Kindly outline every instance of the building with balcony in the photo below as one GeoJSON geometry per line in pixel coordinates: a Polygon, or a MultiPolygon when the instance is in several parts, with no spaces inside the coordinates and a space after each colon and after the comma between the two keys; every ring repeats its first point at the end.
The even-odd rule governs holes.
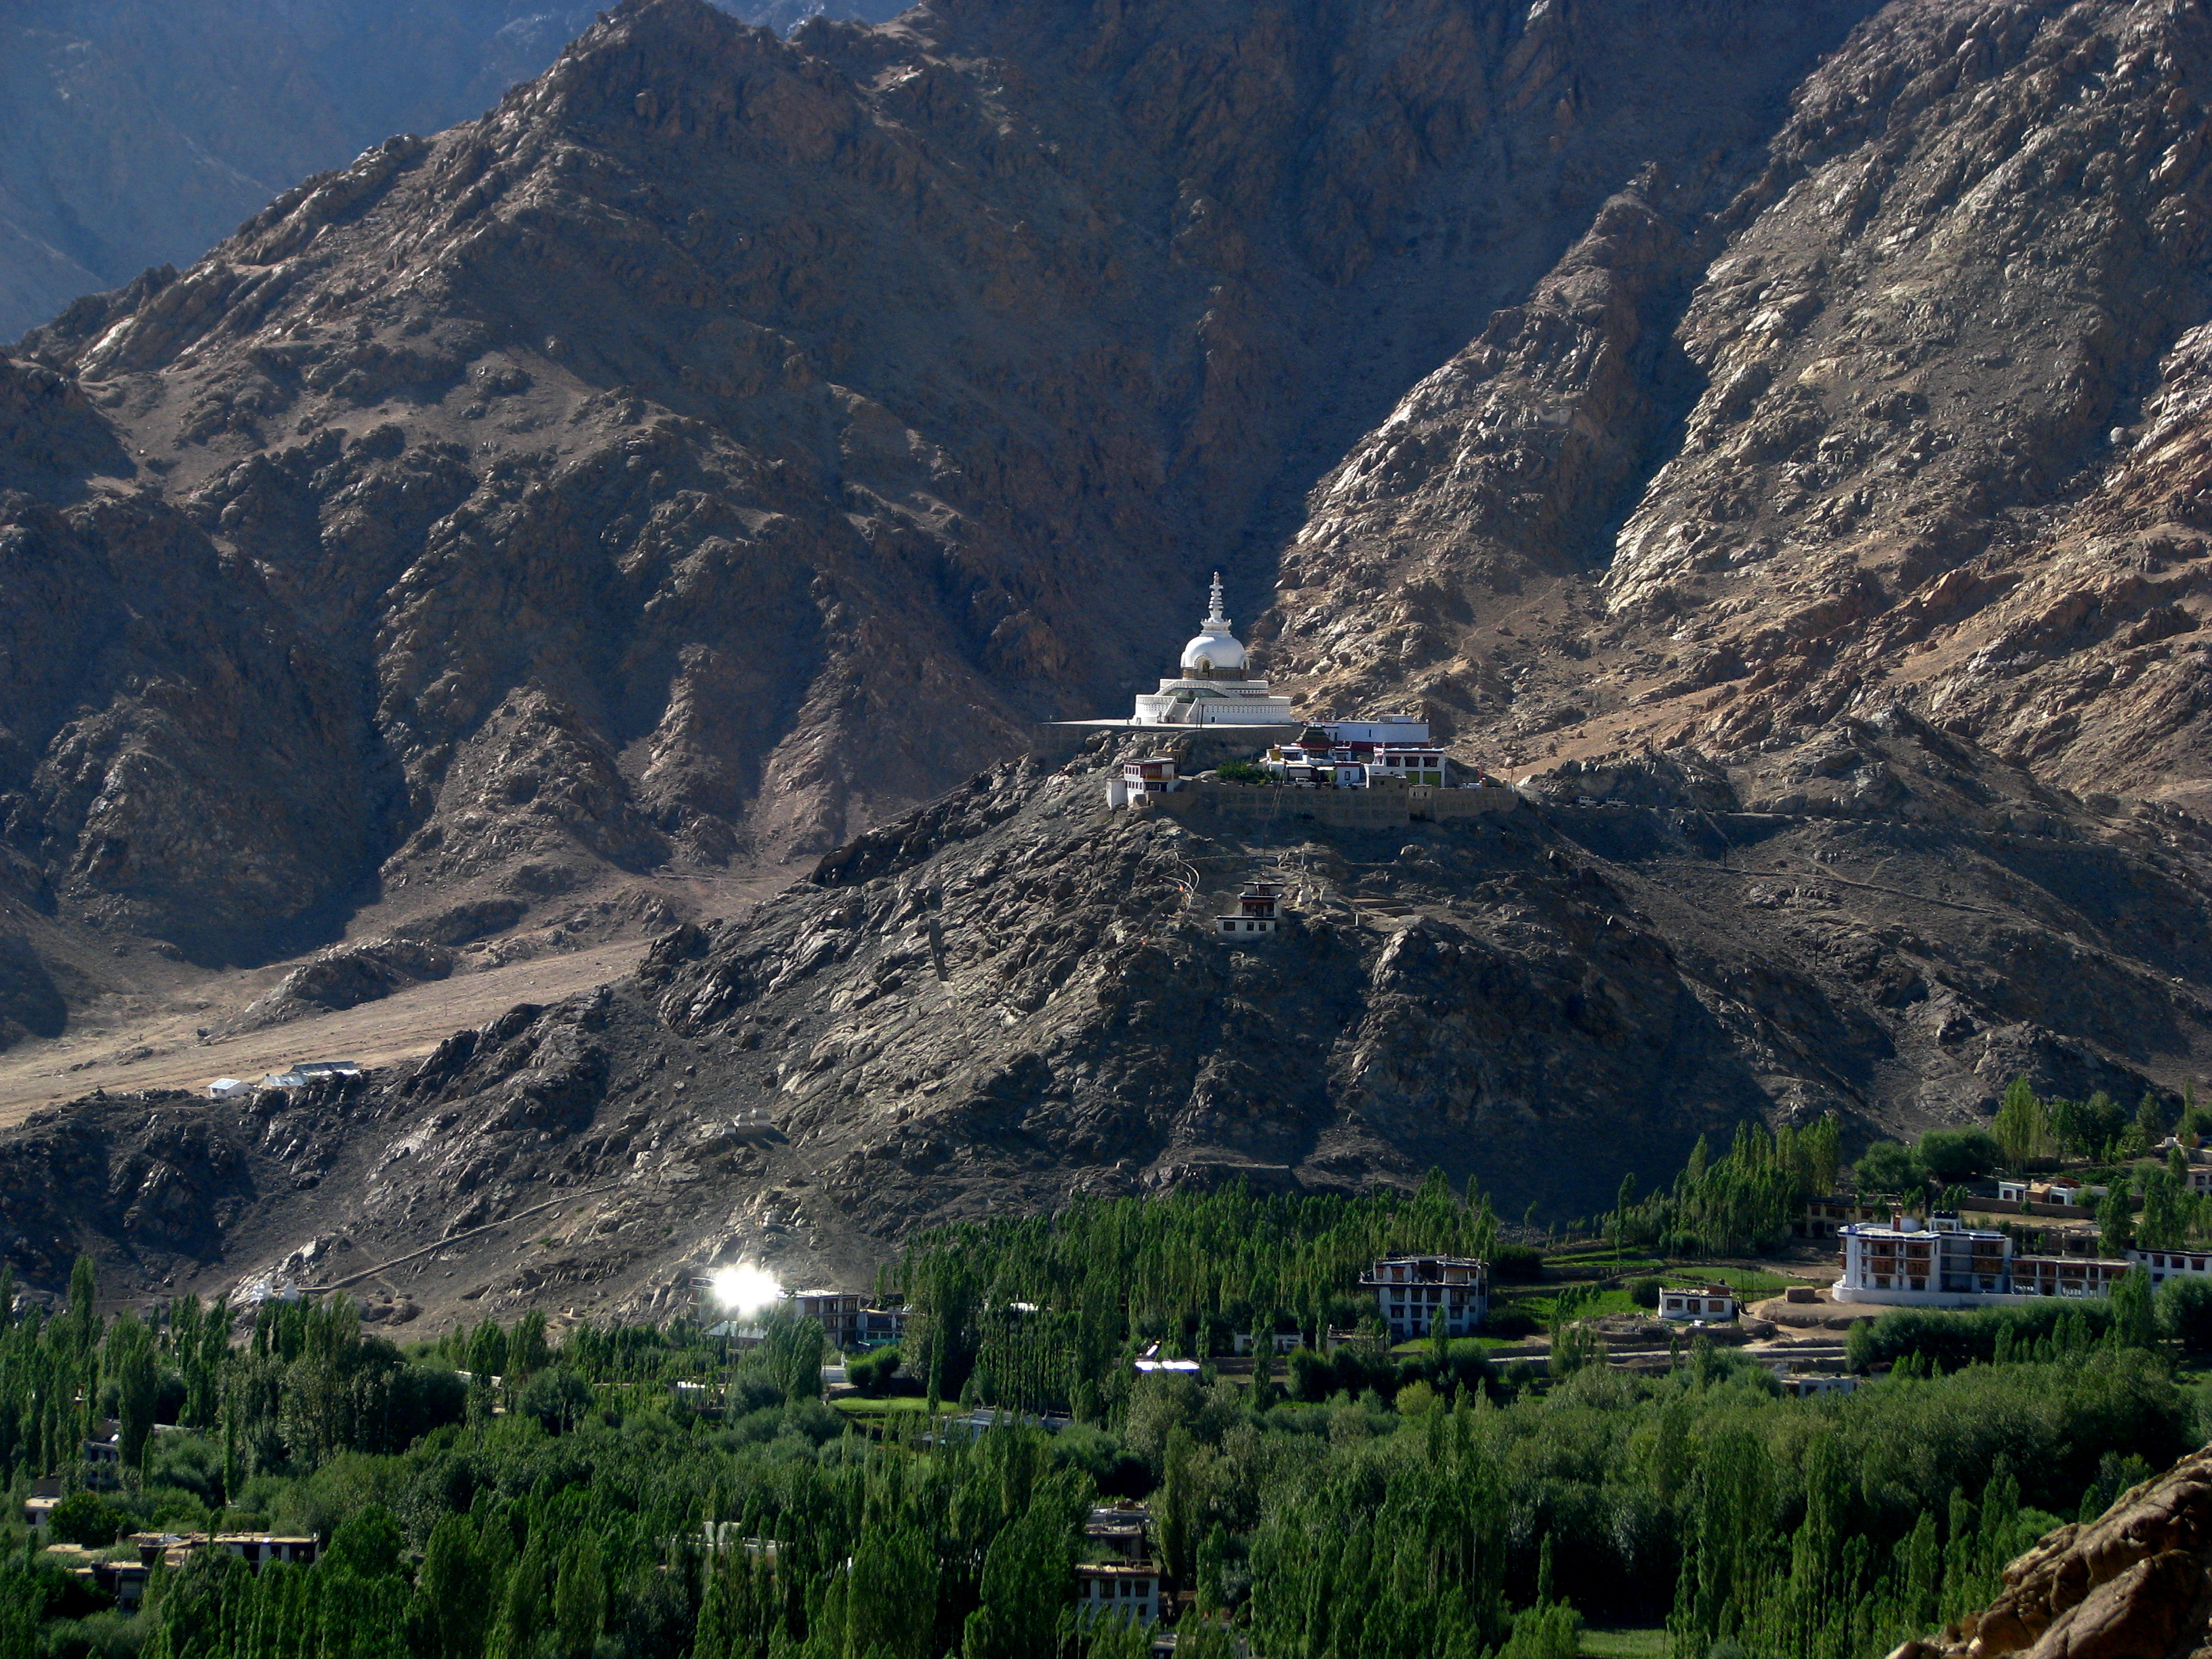
{"type": "Polygon", "coordinates": [[[1428,1255],[1380,1259],[1360,1279],[1361,1288],[1372,1291],[1393,1344],[1431,1336],[1437,1315],[1442,1313],[1448,1337],[1473,1336],[1487,1314],[1488,1265],[1482,1260],[1428,1255]]]}
{"type": "Polygon", "coordinates": [[[1835,1302],[1956,1308],[2023,1303],[2044,1297],[2102,1297],[2134,1264],[2128,1261],[2014,1255],[2013,1239],[1999,1231],[1966,1228],[1955,1216],[1937,1213],[1924,1224],[1917,1217],[1901,1216],[1890,1224],[1853,1224],[1841,1229],[1842,1273],[1832,1290],[1835,1302]]]}

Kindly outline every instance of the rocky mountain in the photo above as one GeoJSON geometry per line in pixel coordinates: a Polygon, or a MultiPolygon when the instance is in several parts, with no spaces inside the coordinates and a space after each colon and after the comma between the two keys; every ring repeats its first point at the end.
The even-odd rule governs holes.
{"type": "Polygon", "coordinates": [[[418,0],[398,5],[363,0],[28,0],[0,21],[0,336],[45,321],[80,295],[113,288],[149,266],[189,264],[298,179],[344,161],[397,131],[434,131],[489,106],[511,83],[538,75],[592,15],[592,9],[551,0],[418,0]]]}
{"type": "MultiPolygon", "coordinates": [[[[148,267],[191,263],[297,179],[344,162],[395,133],[436,131],[489,108],[508,87],[537,76],[594,16],[597,8],[562,0],[28,0],[0,21],[0,338],[45,322],[80,295],[117,287],[148,267]]],[[[815,15],[885,21],[900,8],[890,0],[727,0],[726,10],[782,33],[815,15]]]]}
{"type": "Polygon", "coordinates": [[[766,1103],[792,1139],[654,1188],[678,1236],[577,1271],[612,1300],[807,1194],[810,1258],[832,1267],[925,1215],[1232,1165],[1310,1185],[1396,1177],[1434,1160],[1570,1214],[1742,1117],[1842,1109],[1858,1135],[1972,1115],[2018,1070],[2057,1090],[2177,1091],[2203,1070],[2202,366],[2212,21],[2156,0],[1889,0],[1193,4],[939,0],[878,27],[814,18],[781,39],[694,0],[628,0],[479,121],[382,146],[284,193],[189,271],[153,270],[27,334],[0,374],[0,811],[22,1033],[50,1030],[109,939],[214,968],[354,937],[262,1013],[390,980],[415,919],[635,883],[824,865],[812,884],[714,934],[682,933],[592,1014],[535,1012],[416,1086],[374,1084],[328,1168],[364,1182],[409,1113],[518,1113],[519,1041],[595,1052],[530,1145],[447,1133],[354,1241],[368,1255],[514,1208],[553,1178],[627,1181],[705,1122],[766,1103]],[[1093,775],[1007,769],[1042,718],[1115,712],[1170,660],[1218,561],[1273,674],[1316,714],[1421,702],[1461,755],[1522,781],[1527,816],[1367,846],[1103,818],[1093,775]],[[1297,938],[1243,964],[1167,925],[1212,876],[1296,866],[1315,907],[1297,938]],[[1370,879],[1419,926],[1330,921],[1370,879]]]}
{"type": "MultiPolygon", "coordinates": [[[[1746,812],[1729,771],[1669,757],[1567,775],[1471,819],[1339,827],[1291,810],[1253,816],[1194,793],[1185,811],[1109,809],[1103,784],[1140,738],[1101,738],[1062,765],[1010,762],[823,858],[809,878],[741,919],[667,932],[633,979],[458,1033],[413,1068],[226,1101],[135,1096],[83,1101],[0,1137],[0,1248],[34,1286],[57,1284],[80,1249],[103,1257],[118,1294],[333,1284],[440,1322],[537,1301],[600,1318],[686,1306],[694,1279],[736,1258],[769,1263],[788,1280],[858,1283],[915,1226],[1109,1194],[1243,1179],[1267,1190],[1352,1190],[1439,1168],[1498,1194],[1514,1218],[1588,1215],[1746,1121],[1843,1112],[1854,1131],[1972,1117],[2016,1074],[2078,1097],[2101,1087],[2130,1101],[2212,1052],[2207,956],[2202,834],[2099,819],[1986,754],[1893,707],[1850,727],[1857,762],[1911,781],[1884,812],[1746,812]],[[1227,939],[1215,921],[1251,880],[1280,884],[1289,919],[1272,938],[1227,939]]],[[[286,981],[286,996],[340,995],[394,948],[319,963],[286,981]]],[[[1234,744],[1184,738],[1182,760],[1194,771],[1234,744]]]]}

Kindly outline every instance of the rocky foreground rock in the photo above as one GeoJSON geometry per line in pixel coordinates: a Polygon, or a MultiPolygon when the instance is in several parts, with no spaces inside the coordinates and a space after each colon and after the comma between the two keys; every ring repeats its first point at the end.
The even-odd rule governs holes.
{"type": "Polygon", "coordinates": [[[2165,1473],[2123,1493],[2097,1521],[2063,1525],[2003,1570],[2004,1590],[1987,1609],[1964,1617],[1935,1640],[1907,1642],[1890,1659],[2005,1659],[2018,1654],[2038,1659],[2160,1659],[2200,1651],[2212,1638],[2212,1449],[2184,1459],[2165,1473]]]}

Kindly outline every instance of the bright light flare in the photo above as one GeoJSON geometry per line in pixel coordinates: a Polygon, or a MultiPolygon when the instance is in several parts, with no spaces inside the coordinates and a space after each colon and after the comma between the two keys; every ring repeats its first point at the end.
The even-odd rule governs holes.
{"type": "Polygon", "coordinates": [[[765,1310],[782,1297],[782,1286],[774,1273],[758,1265],[741,1261],[715,1270],[709,1278],[710,1289],[719,1306],[733,1314],[745,1314],[765,1310]]]}

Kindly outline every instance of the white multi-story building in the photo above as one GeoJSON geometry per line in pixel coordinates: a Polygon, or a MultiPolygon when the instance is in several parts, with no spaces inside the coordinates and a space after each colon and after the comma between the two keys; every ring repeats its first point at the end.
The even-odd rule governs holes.
{"type": "Polygon", "coordinates": [[[1379,1312],[1394,1343],[1429,1337],[1437,1314],[1443,1312],[1447,1336],[1458,1337],[1474,1335],[1487,1314],[1488,1266],[1483,1260],[1429,1255],[1380,1259],[1361,1277],[1361,1286],[1375,1292],[1379,1312]]]}
{"type": "Polygon", "coordinates": [[[2131,1249],[2125,1253],[2129,1263],[2143,1265],[2154,1287],[2169,1278],[2212,1275],[2212,1255],[2202,1250],[2148,1250],[2131,1249]]]}
{"type": "Polygon", "coordinates": [[[1889,1224],[1862,1224],[1842,1227],[1843,1270],[1832,1291],[1836,1302],[1957,1308],[2026,1303],[2045,1297],[2102,1297],[2134,1265],[2129,1261],[2014,1255],[2011,1237],[1999,1231],[1966,1228],[1954,1216],[1937,1214],[1925,1225],[1917,1217],[1901,1216],[1889,1224]]]}

